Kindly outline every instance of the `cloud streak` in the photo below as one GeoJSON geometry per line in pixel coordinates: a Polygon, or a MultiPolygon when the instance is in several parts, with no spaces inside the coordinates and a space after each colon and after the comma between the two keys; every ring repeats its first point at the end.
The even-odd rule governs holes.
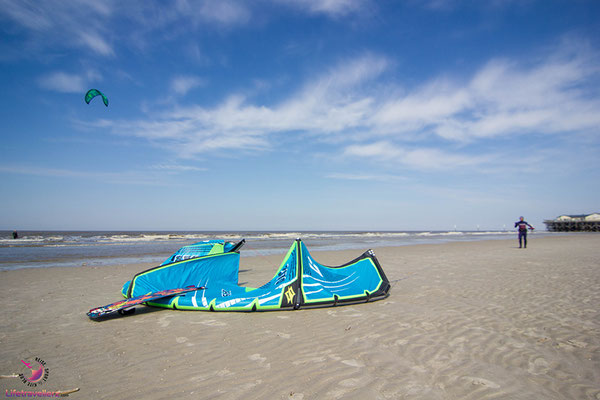
{"type": "Polygon", "coordinates": [[[148,169],[126,170],[117,172],[97,171],[87,171],[79,169],[51,168],[35,165],[18,165],[16,166],[0,165],[0,173],[19,175],[27,175],[48,178],[62,178],[92,180],[105,183],[127,185],[156,186],[176,186],[180,184],[173,180],[173,177],[180,174],[195,173],[207,171],[208,169],[194,166],[177,164],[159,164],[146,168],[148,169]]]}
{"type": "Polygon", "coordinates": [[[39,78],[39,83],[42,88],[65,93],[81,93],[84,89],[84,79],[79,75],[62,72],[55,72],[39,78]]]}
{"type": "Polygon", "coordinates": [[[336,18],[355,13],[363,9],[369,1],[365,0],[275,0],[276,2],[289,5],[305,11],[311,14],[321,14],[336,18]]]}
{"type": "MultiPolygon", "coordinates": [[[[410,90],[400,87],[381,89],[386,86],[386,77],[394,73],[391,60],[383,56],[367,54],[342,62],[330,68],[323,74],[307,80],[300,88],[278,103],[270,105],[254,104],[242,93],[232,94],[214,107],[183,106],[140,120],[110,122],[111,132],[121,135],[132,135],[169,148],[184,157],[227,149],[268,150],[276,147],[274,136],[279,135],[303,135],[311,140],[343,143],[338,152],[345,158],[358,157],[397,163],[414,169],[439,170],[451,166],[467,168],[486,164],[492,156],[475,156],[455,150],[462,146],[501,137],[511,138],[532,134],[558,135],[577,134],[593,134],[600,124],[599,101],[592,93],[598,86],[598,73],[593,52],[565,50],[571,46],[567,42],[559,50],[528,64],[518,63],[509,59],[492,59],[467,79],[434,78],[410,90]],[[437,145],[430,145],[431,138],[437,138],[437,145]]],[[[172,90],[183,94],[199,82],[185,77],[178,81],[173,81],[172,90]]]]}
{"type": "Polygon", "coordinates": [[[379,141],[374,143],[364,144],[356,144],[345,147],[343,151],[343,156],[367,158],[385,162],[393,161],[396,164],[421,170],[441,170],[451,168],[457,168],[479,166],[493,161],[495,157],[490,154],[473,156],[426,147],[414,148],[401,147],[387,141],[379,141]]]}
{"type": "Polygon", "coordinates": [[[272,0],[265,2],[246,2],[239,0],[176,0],[168,7],[163,7],[162,2],[153,0],[122,2],[115,0],[74,0],[70,1],[52,0],[37,1],[27,0],[0,0],[0,18],[12,22],[27,34],[32,55],[39,55],[39,51],[62,48],[86,49],[93,55],[104,57],[113,57],[117,55],[119,45],[123,44],[143,49],[153,46],[158,36],[167,41],[204,29],[227,31],[247,26],[260,14],[264,14],[264,7],[285,6],[294,8],[308,15],[322,15],[337,19],[358,13],[365,9],[370,0],[272,0]]]}
{"type": "Polygon", "coordinates": [[[92,0],[77,0],[66,2],[56,0],[38,1],[2,0],[0,4],[0,16],[4,16],[18,25],[27,30],[32,40],[37,42],[36,49],[44,48],[59,44],[66,47],[85,48],[96,54],[103,56],[110,56],[114,54],[113,46],[104,38],[110,36],[106,25],[112,15],[113,7],[112,2],[96,2],[92,0]]]}
{"type": "Polygon", "coordinates": [[[205,81],[200,77],[187,75],[188,76],[177,76],[171,80],[171,91],[179,95],[185,95],[191,90],[204,85],[205,81]]]}
{"type": "Polygon", "coordinates": [[[331,69],[328,74],[306,84],[296,93],[278,104],[271,106],[250,104],[244,95],[231,95],[220,104],[212,108],[198,106],[178,107],[169,112],[159,114],[159,118],[146,118],[142,120],[109,122],[113,133],[121,135],[131,135],[149,140],[153,143],[170,148],[183,157],[224,149],[266,150],[272,147],[270,140],[271,135],[298,132],[317,134],[340,133],[348,129],[353,129],[362,125],[372,100],[368,98],[357,98],[351,93],[354,88],[380,75],[386,67],[386,59],[369,55],[347,63],[340,67],[331,69]]]}

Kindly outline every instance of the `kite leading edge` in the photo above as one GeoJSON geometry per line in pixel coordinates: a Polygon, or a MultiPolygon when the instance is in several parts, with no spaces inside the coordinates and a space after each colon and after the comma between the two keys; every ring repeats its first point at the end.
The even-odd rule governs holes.
{"type": "Polygon", "coordinates": [[[85,97],[85,101],[88,105],[89,104],[91,100],[95,97],[99,95],[101,96],[105,106],[108,107],[108,99],[103,93],[96,89],[91,89],[86,93],[85,97]]]}

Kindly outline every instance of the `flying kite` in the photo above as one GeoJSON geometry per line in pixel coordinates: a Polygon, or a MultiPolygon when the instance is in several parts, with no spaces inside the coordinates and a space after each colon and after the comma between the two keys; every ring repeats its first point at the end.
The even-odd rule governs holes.
{"type": "Polygon", "coordinates": [[[91,100],[95,97],[99,95],[101,96],[105,106],[108,107],[108,99],[103,93],[96,89],[91,89],[86,93],[85,97],[85,101],[88,105],[89,104],[91,100]]]}

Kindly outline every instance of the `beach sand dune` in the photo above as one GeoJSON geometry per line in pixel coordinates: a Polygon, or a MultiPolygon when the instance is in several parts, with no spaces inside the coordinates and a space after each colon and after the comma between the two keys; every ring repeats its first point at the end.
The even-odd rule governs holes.
{"type": "MultiPolygon", "coordinates": [[[[121,284],[150,265],[33,269],[0,272],[0,292],[2,296],[0,339],[0,375],[28,372],[20,360],[38,357],[46,362],[49,372],[47,382],[35,388],[28,388],[17,378],[0,380],[0,390],[64,390],[78,387],[82,390],[69,397],[85,399],[168,399],[173,398],[218,399],[600,399],[600,235],[583,234],[530,239],[529,249],[517,249],[515,240],[452,243],[374,249],[393,286],[390,297],[382,301],[342,307],[282,312],[246,313],[190,312],[139,307],[135,315],[96,322],[86,318],[86,310],[120,299],[121,284]]],[[[255,287],[271,278],[283,256],[244,257],[242,250],[240,282],[255,287]]],[[[326,265],[339,265],[359,255],[362,251],[313,252],[316,260],[326,265]]]]}

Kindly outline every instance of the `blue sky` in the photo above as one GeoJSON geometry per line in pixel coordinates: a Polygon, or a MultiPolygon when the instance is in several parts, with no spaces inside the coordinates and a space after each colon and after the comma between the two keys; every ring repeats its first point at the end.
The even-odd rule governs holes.
{"type": "Polygon", "coordinates": [[[367,230],[509,229],[521,214],[539,229],[543,220],[564,213],[600,212],[600,2],[593,0],[489,0],[416,0],[394,1],[340,0],[176,1],[0,0],[1,135],[0,160],[1,229],[162,230],[367,230]],[[89,88],[101,89],[111,101],[108,108],[97,98],[88,105],[82,99],[89,88]]]}

